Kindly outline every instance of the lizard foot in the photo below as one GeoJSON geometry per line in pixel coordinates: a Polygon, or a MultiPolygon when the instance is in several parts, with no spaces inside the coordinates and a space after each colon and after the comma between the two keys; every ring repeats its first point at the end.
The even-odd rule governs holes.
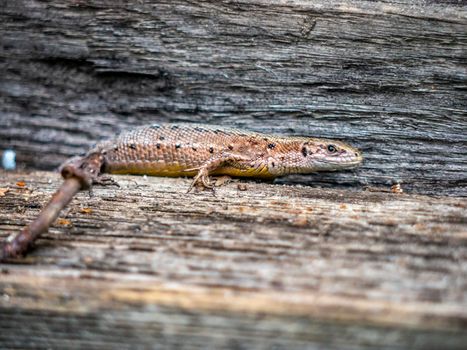
{"type": "Polygon", "coordinates": [[[187,193],[191,192],[193,188],[198,187],[196,188],[207,189],[214,191],[214,185],[211,181],[209,177],[209,173],[208,168],[204,166],[200,168],[198,173],[194,178],[187,192],[187,193]]]}
{"type": "Polygon", "coordinates": [[[103,186],[115,186],[120,188],[120,185],[114,179],[109,176],[104,175],[100,175],[95,179],[93,180],[93,184],[95,184],[103,186]]]}
{"type": "MultiPolygon", "coordinates": [[[[92,180],[94,185],[108,186],[115,186],[119,188],[120,188],[120,185],[114,180],[109,176],[105,175],[99,175],[99,176],[92,180]]],[[[92,198],[94,196],[93,189],[92,187],[89,187],[88,192],[90,198],[92,198]]]]}
{"type": "Polygon", "coordinates": [[[212,183],[209,178],[209,174],[227,164],[249,161],[249,158],[242,155],[236,154],[227,153],[223,153],[219,155],[212,158],[205,162],[202,166],[195,168],[184,170],[187,172],[191,172],[198,171],[198,172],[190,186],[187,193],[189,193],[196,185],[204,189],[209,189],[213,190],[216,185],[222,185],[223,183],[221,179],[220,184],[212,183]]]}

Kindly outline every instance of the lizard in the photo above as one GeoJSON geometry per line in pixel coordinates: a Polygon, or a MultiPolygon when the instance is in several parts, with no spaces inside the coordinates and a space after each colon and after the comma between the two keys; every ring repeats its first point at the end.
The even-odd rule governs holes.
{"type": "Polygon", "coordinates": [[[100,142],[93,147],[84,156],[71,158],[61,166],[61,173],[65,181],[36,219],[19,233],[0,247],[0,261],[24,254],[42,232],[46,232],[48,228],[58,216],[59,212],[67,205],[78,191],[88,189],[94,184],[113,182],[103,174],[129,174],[178,177],[183,176],[194,177],[188,190],[189,193],[194,187],[213,189],[214,185],[210,176],[215,175],[269,179],[291,174],[304,174],[322,171],[334,171],[357,167],[362,161],[363,157],[359,150],[341,141],[319,138],[296,136],[280,136],[209,125],[189,124],[153,124],[125,131],[112,139],[100,142]]]}

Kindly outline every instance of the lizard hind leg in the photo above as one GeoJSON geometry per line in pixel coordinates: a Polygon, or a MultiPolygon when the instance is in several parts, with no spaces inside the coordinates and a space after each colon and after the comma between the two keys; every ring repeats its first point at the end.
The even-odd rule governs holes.
{"type": "Polygon", "coordinates": [[[97,178],[93,180],[93,184],[104,186],[113,186],[120,187],[120,186],[117,181],[114,180],[114,179],[107,175],[104,175],[100,174],[97,178]]]}

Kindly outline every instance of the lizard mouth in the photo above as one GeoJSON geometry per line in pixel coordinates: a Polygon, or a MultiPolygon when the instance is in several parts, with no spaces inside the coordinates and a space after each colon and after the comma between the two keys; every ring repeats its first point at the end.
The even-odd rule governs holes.
{"type": "Polygon", "coordinates": [[[350,159],[343,159],[341,164],[342,164],[347,167],[354,167],[358,166],[362,163],[363,159],[363,158],[360,153],[357,156],[349,158],[350,159]]]}
{"type": "Polygon", "coordinates": [[[342,167],[349,168],[353,168],[358,167],[361,163],[363,161],[359,160],[354,160],[356,161],[351,161],[340,163],[344,166],[342,167]]]}
{"type": "Polygon", "coordinates": [[[327,164],[327,165],[336,170],[353,168],[357,167],[361,164],[363,160],[363,156],[359,152],[355,152],[351,155],[342,155],[338,157],[331,159],[327,159],[323,160],[323,163],[327,164]]]}

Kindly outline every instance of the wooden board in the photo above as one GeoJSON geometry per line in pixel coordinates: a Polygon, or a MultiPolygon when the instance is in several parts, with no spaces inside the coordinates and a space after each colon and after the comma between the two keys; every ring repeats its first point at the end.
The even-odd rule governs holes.
{"type": "Polygon", "coordinates": [[[424,194],[467,195],[467,150],[466,83],[467,11],[462,1],[371,1],[349,0],[287,1],[283,0],[213,1],[48,1],[2,1],[0,13],[0,149],[15,148],[20,166],[52,170],[68,157],[84,152],[94,141],[111,136],[119,130],[152,122],[177,121],[201,122],[290,135],[310,135],[343,139],[363,149],[366,159],[364,166],[357,172],[338,173],[328,176],[294,177],[283,180],[289,183],[316,184],[360,188],[367,185],[387,186],[401,182],[408,191],[424,194]]]}
{"type": "MultiPolygon", "coordinates": [[[[114,176],[121,187],[95,187],[92,197],[82,191],[48,233],[39,240],[35,249],[28,257],[0,265],[0,342],[3,348],[146,348],[331,349],[425,349],[429,348],[462,349],[467,342],[467,227],[465,198],[421,196],[381,192],[321,189],[307,186],[274,185],[260,182],[236,181],[218,189],[215,196],[209,192],[186,194],[190,179],[114,176]]],[[[16,173],[0,172],[0,189],[8,189],[0,199],[0,239],[17,232],[35,216],[61,182],[57,174],[48,172],[16,173]]]]}

